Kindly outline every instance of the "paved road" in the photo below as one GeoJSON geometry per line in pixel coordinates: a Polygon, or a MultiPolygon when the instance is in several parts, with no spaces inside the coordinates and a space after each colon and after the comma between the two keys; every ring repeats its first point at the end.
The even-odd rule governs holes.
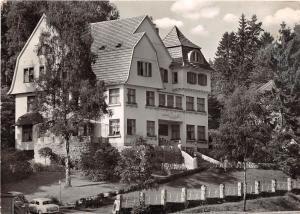
{"type": "Polygon", "coordinates": [[[93,213],[102,214],[108,214],[112,213],[112,211],[113,205],[106,205],[108,206],[99,207],[101,208],[90,209],[80,210],[80,211],[78,210],[74,210],[70,209],[62,210],[62,213],[66,213],[79,214],[89,214],[93,213]]]}

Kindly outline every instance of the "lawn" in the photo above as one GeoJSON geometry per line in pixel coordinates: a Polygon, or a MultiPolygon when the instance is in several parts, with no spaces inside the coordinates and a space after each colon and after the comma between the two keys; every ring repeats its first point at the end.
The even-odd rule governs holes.
{"type": "Polygon", "coordinates": [[[77,172],[72,172],[72,187],[68,188],[64,188],[63,184],[65,175],[64,172],[41,172],[33,175],[28,178],[16,183],[10,183],[2,185],[2,189],[1,192],[15,191],[19,191],[24,193],[29,200],[34,198],[41,197],[46,197],[53,196],[59,199],[59,195],[60,189],[59,180],[63,181],[62,182],[61,187],[61,198],[64,203],[69,202],[73,202],[77,200],[82,197],[92,196],[104,192],[106,192],[118,189],[121,186],[118,184],[102,182],[93,182],[82,176],[77,172]]]}

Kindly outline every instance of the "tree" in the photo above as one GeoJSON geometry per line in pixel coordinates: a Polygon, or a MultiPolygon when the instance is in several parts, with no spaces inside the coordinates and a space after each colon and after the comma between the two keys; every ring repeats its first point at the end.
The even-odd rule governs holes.
{"type": "Polygon", "coordinates": [[[271,55],[269,59],[269,67],[274,71],[274,79],[276,90],[276,95],[277,101],[273,107],[275,109],[279,110],[283,120],[281,130],[275,134],[273,141],[273,149],[275,160],[283,170],[294,176],[298,173],[300,174],[300,99],[300,51],[299,53],[300,45],[300,25],[296,25],[293,33],[283,22],[280,31],[280,37],[279,42],[276,43],[271,51],[271,55]]]}
{"type": "Polygon", "coordinates": [[[223,99],[233,93],[236,87],[243,86],[249,87],[251,82],[249,77],[254,67],[253,65],[257,51],[260,49],[262,44],[260,40],[261,34],[263,31],[261,22],[258,22],[257,18],[254,14],[249,21],[243,14],[239,21],[239,26],[237,32],[230,33],[226,32],[223,36],[219,44],[215,59],[214,68],[217,74],[216,76],[216,80],[212,80],[217,82],[215,85],[217,93],[219,95],[221,94],[223,99]]]}
{"type": "Polygon", "coordinates": [[[274,38],[269,32],[265,32],[261,35],[260,40],[260,42],[262,46],[262,47],[266,47],[268,45],[272,44],[274,40],[274,38]]]}
{"type": "Polygon", "coordinates": [[[235,162],[239,161],[243,163],[244,177],[244,212],[246,209],[246,191],[247,185],[246,181],[247,173],[247,163],[257,161],[257,152],[266,152],[261,149],[264,148],[268,148],[267,145],[270,139],[271,127],[267,115],[269,115],[269,111],[261,105],[260,96],[256,90],[257,89],[247,89],[244,87],[238,87],[231,96],[225,102],[223,112],[222,110],[221,122],[217,139],[216,149],[222,156],[226,156],[229,160],[235,162]]]}
{"type": "Polygon", "coordinates": [[[14,99],[12,96],[8,95],[7,96],[8,88],[6,87],[1,89],[1,147],[2,149],[12,147],[14,147],[15,134],[13,125],[14,125],[15,112],[14,107],[14,99]]]}
{"type": "Polygon", "coordinates": [[[52,154],[52,149],[48,147],[44,147],[40,149],[39,148],[38,154],[39,152],[39,155],[45,159],[45,166],[46,164],[46,159],[51,157],[53,153],[52,154]]]}
{"type": "Polygon", "coordinates": [[[96,77],[92,70],[92,64],[96,56],[91,52],[92,36],[86,31],[86,27],[90,22],[100,21],[117,18],[118,14],[113,6],[108,2],[49,2],[47,10],[47,18],[48,30],[43,33],[40,37],[40,41],[37,49],[37,53],[41,60],[45,60],[45,72],[41,73],[36,83],[37,88],[36,95],[36,110],[46,117],[42,125],[45,128],[55,135],[62,137],[65,144],[66,154],[65,160],[66,178],[66,187],[71,186],[70,167],[70,158],[69,149],[71,136],[75,134],[79,126],[86,125],[91,120],[98,120],[101,115],[108,113],[104,95],[105,87],[103,82],[97,81],[96,77]]]}
{"type": "Polygon", "coordinates": [[[85,175],[89,176],[92,180],[97,181],[108,181],[112,180],[115,176],[114,172],[120,158],[120,155],[117,149],[113,147],[110,143],[106,142],[101,142],[97,148],[92,147],[86,152],[81,155],[81,159],[80,166],[81,170],[83,171],[85,175]]]}

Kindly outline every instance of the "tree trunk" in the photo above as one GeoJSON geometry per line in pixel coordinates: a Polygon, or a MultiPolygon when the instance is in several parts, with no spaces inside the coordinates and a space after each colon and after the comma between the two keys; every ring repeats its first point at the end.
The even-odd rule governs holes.
{"type": "Polygon", "coordinates": [[[246,161],[244,161],[244,168],[243,166],[244,170],[244,178],[243,193],[243,210],[245,213],[246,209],[246,203],[247,187],[246,176],[246,172],[247,168],[246,161]]]}
{"type": "Polygon", "coordinates": [[[65,136],[66,150],[65,166],[65,187],[71,187],[71,182],[70,167],[70,161],[69,146],[69,136],[67,136],[66,138],[65,136]]]}

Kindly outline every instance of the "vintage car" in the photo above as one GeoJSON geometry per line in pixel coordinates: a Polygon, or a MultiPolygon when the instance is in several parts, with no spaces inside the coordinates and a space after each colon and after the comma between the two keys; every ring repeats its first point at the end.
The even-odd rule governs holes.
{"type": "Polygon", "coordinates": [[[23,193],[14,191],[10,191],[12,192],[2,193],[1,194],[1,205],[2,205],[1,209],[2,213],[8,213],[23,214],[27,214],[29,210],[29,204],[23,193]]]}
{"type": "Polygon", "coordinates": [[[36,198],[31,201],[29,205],[29,211],[32,213],[36,213],[40,214],[45,213],[59,213],[59,206],[53,203],[51,199],[47,198],[36,198]]]}

